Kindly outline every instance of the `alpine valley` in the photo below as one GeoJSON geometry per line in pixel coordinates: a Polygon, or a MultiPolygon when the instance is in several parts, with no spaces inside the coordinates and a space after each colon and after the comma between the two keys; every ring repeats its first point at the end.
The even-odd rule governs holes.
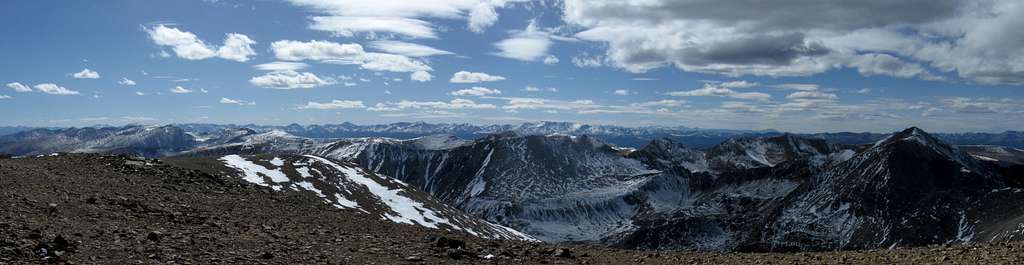
{"type": "Polygon", "coordinates": [[[76,153],[124,154],[142,157],[132,162],[143,166],[152,161],[226,177],[257,186],[271,193],[311,196],[324,205],[386,221],[493,239],[592,244],[629,249],[773,252],[869,249],[1016,241],[1024,236],[1024,149],[1024,132],[932,134],[915,127],[888,134],[862,133],[791,134],[772,131],[715,130],[678,127],[620,127],[551,122],[510,125],[401,123],[382,125],[301,125],[275,126],[191,124],[108,127],[20,129],[0,137],[0,152],[21,159],[76,153]]]}

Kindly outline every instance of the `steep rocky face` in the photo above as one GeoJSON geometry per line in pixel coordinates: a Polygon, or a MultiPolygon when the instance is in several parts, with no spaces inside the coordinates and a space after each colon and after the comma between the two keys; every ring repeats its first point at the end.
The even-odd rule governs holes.
{"type": "Polygon", "coordinates": [[[653,140],[641,149],[631,152],[628,156],[654,168],[670,172],[679,175],[689,175],[690,173],[705,172],[709,171],[708,161],[704,152],[692,149],[665,138],[661,138],[653,140]]]}
{"type": "Polygon", "coordinates": [[[538,135],[519,136],[513,133],[495,134],[469,143],[445,145],[440,148],[425,148],[421,139],[417,141],[339,142],[326,156],[350,160],[375,171],[399,179],[428,192],[436,197],[473,215],[506,225],[548,241],[597,241],[631,227],[631,218],[653,205],[672,205],[669,201],[679,198],[677,191],[686,186],[684,178],[650,169],[639,161],[625,157],[610,146],[588,136],[538,135]]]}
{"type": "Polygon", "coordinates": [[[155,126],[129,125],[122,127],[95,127],[73,128],[52,130],[48,129],[37,129],[13,134],[0,137],[0,153],[19,155],[32,155],[47,154],[57,152],[82,153],[115,153],[128,154],[152,157],[163,156],[191,149],[197,146],[194,138],[176,126],[155,126]]]}
{"type": "Polygon", "coordinates": [[[770,137],[731,139],[711,148],[707,152],[709,170],[717,172],[723,172],[761,167],[770,167],[788,161],[804,159],[809,160],[813,166],[820,166],[831,160],[842,160],[856,153],[851,147],[836,145],[820,139],[811,139],[803,138],[790,134],[785,134],[780,136],[770,137]]]}
{"type": "Polygon", "coordinates": [[[1024,206],[1007,202],[1021,199],[1020,190],[1006,187],[1006,176],[1000,176],[965,153],[916,128],[912,128],[892,135],[853,156],[824,163],[817,169],[807,162],[829,148],[817,148],[814,156],[795,156],[771,167],[761,167],[690,176],[688,198],[674,210],[660,214],[642,215],[635,219],[636,230],[623,232],[613,244],[628,248],[771,251],[859,249],[951,243],[955,244],[1022,238],[1019,225],[1024,224],[1024,206]]]}
{"type": "Polygon", "coordinates": [[[966,154],[942,142],[917,128],[910,128],[883,140],[844,163],[816,175],[801,188],[780,211],[776,220],[771,227],[772,233],[768,238],[775,249],[819,249],[870,248],[970,241],[963,226],[973,217],[968,215],[990,190],[1006,187],[1001,178],[980,166],[966,154]]]}
{"type": "Polygon", "coordinates": [[[227,155],[222,157],[186,158],[168,159],[170,163],[198,168],[216,174],[226,174],[254,184],[266,187],[278,192],[292,192],[309,193],[322,199],[324,203],[338,208],[355,210],[384,220],[436,229],[461,232],[486,238],[520,240],[533,240],[531,237],[509,228],[494,224],[475,218],[436,200],[428,194],[420,191],[404,182],[380,175],[348,162],[342,162],[311,155],[300,156],[292,155],[271,155],[249,156],[227,155]]]}

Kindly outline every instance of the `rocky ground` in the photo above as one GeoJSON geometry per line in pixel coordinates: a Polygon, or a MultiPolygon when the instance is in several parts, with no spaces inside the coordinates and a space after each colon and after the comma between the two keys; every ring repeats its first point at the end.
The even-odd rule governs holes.
{"type": "Polygon", "coordinates": [[[970,246],[938,246],[910,249],[801,253],[712,253],[635,251],[576,245],[564,245],[486,240],[378,220],[357,213],[328,206],[310,194],[278,193],[240,181],[164,164],[155,160],[137,160],[125,157],[82,154],[0,159],[0,264],[64,263],[69,264],[481,264],[491,263],[516,264],[1024,264],[1024,243],[1010,243],[970,246]]]}

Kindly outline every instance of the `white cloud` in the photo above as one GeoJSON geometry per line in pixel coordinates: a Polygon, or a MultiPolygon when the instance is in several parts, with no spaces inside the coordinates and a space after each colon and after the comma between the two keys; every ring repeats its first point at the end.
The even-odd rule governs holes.
{"type": "Polygon", "coordinates": [[[226,98],[222,97],[219,102],[222,104],[246,105],[255,105],[256,103],[252,101],[239,100],[235,99],[226,98]]]}
{"type": "Polygon", "coordinates": [[[838,96],[834,94],[816,91],[798,91],[800,92],[795,92],[787,96],[788,99],[824,99],[833,100],[838,99],[838,96]]]}
{"type": "Polygon", "coordinates": [[[43,84],[38,84],[33,87],[38,91],[47,94],[58,95],[77,95],[81,94],[77,91],[71,90],[61,86],[51,83],[41,83],[43,84]]]}
{"type": "Polygon", "coordinates": [[[495,53],[497,56],[524,61],[534,61],[548,57],[548,50],[553,43],[551,39],[551,34],[538,29],[535,22],[531,22],[524,31],[514,32],[511,37],[500,41],[494,44],[499,51],[495,53]]]}
{"type": "Polygon", "coordinates": [[[669,92],[667,95],[683,97],[704,96],[710,96],[727,97],[739,99],[766,101],[771,99],[771,95],[759,92],[737,92],[731,89],[719,86],[715,84],[705,84],[703,88],[694,90],[669,92]]]}
{"type": "Polygon", "coordinates": [[[729,88],[748,88],[760,85],[759,83],[753,82],[749,82],[744,80],[740,80],[738,81],[734,81],[722,82],[718,84],[719,86],[729,88]]]}
{"type": "Polygon", "coordinates": [[[337,109],[347,109],[366,108],[362,101],[342,100],[331,100],[333,101],[322,103],[314,102],[310,101],[305,105],[299,107],[299,109],[318,109],[322,110],[337,109]]]}
{"type": "Polygon", "coordinates": [[[164,25],[158,25],[154,27],[146,29],[151,39],[158,45],[171,47],[175,54],[180,58],[191,60],[199,60],[214,57],[216,54],[211,47],[201,40],[194,34],[190,32],[182,31],[176,28],[167,27],[164,25]]]}
{"type": "Polygon", "coordinates": [[[450,92],[449,94],[455,96],[480,96],[495,95],[499,95],[503,93],[497,89],[491,89],[483,87],[473,87],[468,89],[463,89],[450,92]]]}
{"type": "Polygon", "coordinates": [[[820,85],[814,84],[792,83],[788,83],[790,84],[786,84],[774,85],[774,87],[793,90],[808,91],[818,90],[820,85]]]}
{"type": "Polygon", "coordinates": [[[477,33],[481,33],[485,31],[485,29],[493,25],[498,19],[498,15],[493,5],[485,2],[481,2],[477,4],[470,10],[468,20],[468,27],[470,31],[477,33]]]}
{"type": "Polygon", "coordinates": [[[427,20],[433,18],[450,20],[457,19],[465,19],[469,30],[477,33],[482,32],[497,21],[498,15],[494,8],[503,7],[506,1],[502,0],[418,0],[396,1],[353,0],[347,1],[313,0],[288,0],[293,4],[323,15],[311,17],[310,29],[329,32],[339,36],[351,37],[358,33],[366,33],[368,37],[373,38],[382,35],[399,35],[415,38],[437,38],[436,27],[427,20]]]}
{"type": "Polygon", "coordinates": [[[376,71],[406,72],[429,71],[433,70],[426,63],[401,55],[382,53],[366,52],[361,45],[353,43],[349,44],[341,44],[333,42],[316,40],[305,42],[286,40],[281,40],[271,44],[272,49],[278,59],[288,61],[312,60],[327,63],[350,65],[358,65],[365,70],[376,71]]]}
{"type": "Polygon", "coordinates": [[[552,55],[547,55],[543,61],[544,65],[545,64],[551,65],[559,63],[560,61],[556,56],[552,55]]]}
{"type": "Polygon", "coordinates": [[[448,102],[440,101],[416,101],[404,100],[397,102],[391,102],[378,104],[371,108],[366,110],[381,112],[388,111],[396,111],[408,109],[415,109],[419,110],[426,109],[442,109],[446,110],[459,109],[494,109],[498,107],[492,104],[477,103],[468,99],[454,99],[448,102]]]}
{"type": "Polygon", "coordinates": [[[138,96],[143,96],[146,94],[140,91],[136,91],[135,94],[138,96]]]}
{"type": "Polygon", "coordinates": [[[371,33],[371,36],[381,33],[391,33],[403,35],[416,38],[425,38],[436,39],[437,36],[429,22],[417,19],[389,17],[348,17],[334,16],[332,17],[312,17],[311,21],[310,29],[330,32],[338,37],[351,37],[358,32],[364,32],[371,33]]]}
{"type": "Polygon", "coordinates": [[[287,89],[310,88],[334,84],[334,82],[330,80],[324,80],[312,73],[307,72],[285,71],[275,71],[251,78],[248,82],[255,86],[260,87],[278,89],[287,89]]]}
{"type": "Polygon", "coordinates": [[[410,80],[420,82],[426,82],[432,80],[433,76],[429,73],[425,71],[417,71],[410,74],[410,80]]]}
{"type": "Polygon", "coordinates": [[[503,109],[512,110],[546,110],[550,109],[557,110],[578,110],[595,108],[597,105],[591,100],[574,100],[570,101],[539,98],[519,98],[514,97],[510,98],[496,98],[499,99],[503,99],[508,101],[506,105],[502,106],[503,109]]]}
{"type": "Polygon", "coordinates": [[[169,90],[171,93],[180,94],[184,94],[191,93],[194,91],[191,89],[185,88],[181,86],[177,86],[169,90]]]}
{"type": "Polygon", "coordinates": [[[228,33],[223,45],[218,49],[217,54],[220,58],[241,62],[245,62],[251,59],[249,58],[257,54],[256,53],[251,46],[257,43],[244,34],[233,33],[228,33]]]}
{"type": "Polygon", "coordinates": [[[161,24],[151,28],[145,28],[151,40],[157,45],[169,47],[173,50],[176,56],[183,59],[192,60],[200,60],[215,57],[219,57],[224,59],[242,62],[247,61],[256,54],[251,46],[256,43],[246,35],[235,33],[231,33],[227,34],[223,46],[217,47],[208,44],[202,40],[192,32],[183,31],[177,28],[169,27],[161,24]]]}
{"type": "Polygon", "coordinates": [[[577,66],[582,68],[591,67],[600,67],[605,65],[604,61],[606,60],[600,56],[592,56],[588,54],[584,53],[585,54],[574,56],[572,59],[573,64],[577,66]]]}
{"type": "Polygon", "coordinates": [[[0,94],[0,99],[10,99],[13,97],[6,95],[0,94]]]}
{"type": "Polygon", "coordinates": [[[885,75],[904,78],[912,78],[914,77],[927,80],[940,80],[943,78],[933,75],[920,65],[906,62],[888,54],[863,54],[853,58],[849,65],[857,69],[859,73],[866,76],[879,75],[885,75]]]}
{"type": "Polygon", "coordinates": [[[99,73],[86,68],[79,72],[73,74],[73,77],[77,79],[99,79],[100,77],[99,73]]]}
{"type": "Polygon", "coordinates": [[[867,88],[863,88],[855,92],[855,93],[860,94],[867,94],[871,93],[871,89],[867,88]]]}
{"type": "Polygon", "coordinates": [[[965,114],[1010,114],[1017,115],[1024,114],[1024,101],[1006,98],[1002,99],[956,97],[952,98],[941,99],[941,103],[945,108],[958,113],[965,114]]]}
{"type": "Polygon", "coordinates": [[[27,86],[17,82],[12,82],[7,84],[6,83],[6,87],[10,88],[17,92],[30,92],[33,90],[27,86]]]}
{"type": "Polygon", "coordinates": [[[636,93],[637,92],[624,89],[617,89],[619,90],[614,90],[612,94],[614,95],[621,96],[626,96],[636,94],[636,93]]]}
{"type": "Polygon", "coordinates": [[[532,92],[538,92],[542,91],[553,92],[558,92],[558,89],[553,87],[544,88],[544,89],[535,86],[529,85],[525,87],[524,87],[523,91],[532,92]]]}
{"type": "Polygon", "coordinates": [[[122,85],[129,86],[135,86],[136,84],[136,82],[125,77],[123,77],[118,83],[122,85]]]}
{"type": "Polygon", "coordinates": [[[489,82],[505,80],[506,78],[502,76],[497,75],[493,75],[481,72],[476,72],[460,71],[453,74],[449,81],[452,83],[472,83],[489,82]]]}
{"type": "Polygon", "coordinates": [[[388,53],[414,57],[424,57],[440,55],[451,55],[455,53],[419,44],[399,41],[384,40],[380,41],[374,41],[368,45],[374,49],[388,53]]]}
{"type": "Polygon", "coordinates": [[[267,63],[255,65],[253,67],[260,70],[269,71],[295,71],[304,69],[309,67],[309,65],[304,63],[298,62],[285,62],[277,61],[275,62],[267,63]]]}

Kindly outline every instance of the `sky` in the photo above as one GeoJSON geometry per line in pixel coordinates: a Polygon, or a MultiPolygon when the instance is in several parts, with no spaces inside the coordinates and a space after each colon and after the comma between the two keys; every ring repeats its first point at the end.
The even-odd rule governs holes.
{"type": "Polygon", "coordinates": [[[1015,0],[818,1],[622,0],[515,1],[511,0],[324,0],[86,1],[17,0],[0,3],[0,98],[0,125],[59,127],[138,123],[325,124],[348,122],[362,124],[421,121],[440,123],[509,124],[533,121],[562,121],[629,126],[679,126],[727,129],[772,129],[796,132],[853,131],[889,132],[912,126],[940,132],[995,132],[1024,129],[1024,2],[1015,0]]]}

